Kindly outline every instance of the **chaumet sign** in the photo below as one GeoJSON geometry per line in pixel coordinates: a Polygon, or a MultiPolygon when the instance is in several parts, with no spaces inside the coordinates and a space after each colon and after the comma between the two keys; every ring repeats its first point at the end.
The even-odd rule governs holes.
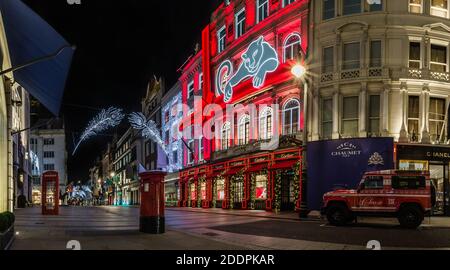
{"type": "Polygon", "coordinates": [[[231,102],[233,95],[233,89],[242,82],[249,79],[253,79],[253,87],[259,89],[264,86],[267,74],[271,73],[277,70],[279,66],[278,54],[274,48],[261,36],[256,40],[251,43],[241,57],[242,61],[237,70],[234,74],[233,65],[230,60],[226,60],[218,67],[215,82],[216,92],[216,96],[224,96],[224,102],[227,103],[231,102]]]}

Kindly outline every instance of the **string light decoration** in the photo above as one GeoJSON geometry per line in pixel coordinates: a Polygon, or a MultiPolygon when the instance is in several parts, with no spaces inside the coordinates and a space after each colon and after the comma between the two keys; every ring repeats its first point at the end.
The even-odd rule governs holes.
{"type": "Polygon", "coordinates": [[[170,157],[169,152],[160,134],[161,133],[156,124],[153,120],[148,120],[143,113],[131,113],[128,120],[133,128],[142,132],[142,136],[158,144],[158,145],[164,152],[169,158],[169,163],[172,164],[171,155],[170,157]]]}
{"type": "Polygon", "coordinates": [[[122,110],[114,107],[110,107],[110,108],[102,110],[95,118],[90,121],[87,127],[83,133],[79,141],[74,150],[72,155],[76,155],[75,154],[81,144],[82,143],[90,138],[95,136],[104,131],[117,126],[121,123],[125,116],[122,110]]]}

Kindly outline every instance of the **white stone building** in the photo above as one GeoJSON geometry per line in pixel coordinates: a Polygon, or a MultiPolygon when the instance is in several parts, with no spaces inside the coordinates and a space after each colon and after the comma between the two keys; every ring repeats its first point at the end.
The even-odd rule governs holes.
{"type": "Polygon", "coordinates": [[[32,170],[33,174],[33,203],[40,204],[41,182],[41,174],[47,171],[57,171],[59,175],[60,187],[60,194],[63,195],[66,191],[68,182],[67,173],[67,162],[66,137],[64,127],[62,123],[50,123],[53,121],[50,121],[48,126],[35,130],[31,132],[30,146],[31,150],[37,157],[39,167],[38,171],[35,163],[32,170]]]}
{"type": "Polygon", "coordinates": [[[449,169],[450,155],[448,127],[448,115],[450,100],[450,8],[448,0],[382,0],[378,1],[356,0],[313,0],[311,4],[311,24],[308,69],[310,78],[308,136],[310,141],[333,139],[381,137],[392,137],[395,141],[395,166],[400,169],[411,169],[430,170],[440,195],[441,211],[450,214],[449,191],[449,169]]]}

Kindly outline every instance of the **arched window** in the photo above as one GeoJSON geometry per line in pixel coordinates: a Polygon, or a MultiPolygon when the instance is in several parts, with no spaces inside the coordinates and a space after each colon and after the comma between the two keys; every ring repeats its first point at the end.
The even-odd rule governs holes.
{"type": "Polygon", "coordinates": [[[259,132],[261,141],[262,140],[268,140],[272,138],[273,132],[273,123],[272,119],[273,115],[273,109],[270,107],[265,107],[260,113],[260,117],[259,119],[260,123],[259,128],[260,126],[259,132]]]}
{"type": "Polygon", "coordinates": [[[221,132],[221,142],[222,150],[226,150],[230,147],[231,131],[231,124],[230,122],[226,122],[223,126],[221,132]]]}
{"type": "Polygon", "coordinates": [[[245,115],[240,118],[238,128],[238,137],[239,143],[240,145],[244,145],[249,143],[250,125],[250,117],[249,115],[245,115]]]}
{"type": "Polygon", "coordinates": [[[294,134],[298,132],[300,127],[300,102],[296,99],[292,99],[287,102],[286,103],[283,108],[283,134],[286,135],[290,135],[294,134]]]}
{"type": "Polygon", "coordinates": [[[284,51],[284,62],[291,60],[295,60],[300,52],[301,50],[301,38],[299,34],[297,33],[291,33],[286,39],[284,43],[283,49],[284,51]]]}

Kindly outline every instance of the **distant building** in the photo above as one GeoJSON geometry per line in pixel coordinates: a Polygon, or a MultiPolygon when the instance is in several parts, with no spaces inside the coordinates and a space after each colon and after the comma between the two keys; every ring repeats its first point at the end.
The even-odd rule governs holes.
{"type": "MultiPolygon", "coordinates": [[[[159,125],[161,122],[161,103],[162,95],[164,92],[164,83],[162,79],[153,78],[148,85],[146,96],[142,101],[142,110],[147,119],[152,120],[159,125]]],[[[154,142],[150,140],[145,140],[145,166],[147,170],[161,170],[167,167],[167,158],[165,154],[159,146],[154,142]]]]}
{"type": "Polygon", "coordinates": [[[47,125],[31,132],[30,147],[33,154],[37,157],[36,162],[32,165],[33,183],[33,203],[40,203],[39,199],[41,191],[41,174],[47,171],[57,171],[59,175],[60,185],[60,194],[62,195],[65,193],[68,182],[67,181],[67,162],[66,139],[64,125],[62,120],[56,121],[48,121],[47,125]]]}
{"type": "Polygon", "coordinates": [[[162,113],[161,115],[162,119],[161,123],[162,129],[162,138],[167,148],[168,155],[166,155],[167,165],[164,170],[168,172],[165,181],[165,189],[166,203],[169,205],[176,205],[178,200],[178,192],[179,172],[183,167],[183,149],[184,147],[179,129],[179,125],[183,115],[182,108],[182,99],[181,84],[177,82],[162,98],[162,113]]]}

